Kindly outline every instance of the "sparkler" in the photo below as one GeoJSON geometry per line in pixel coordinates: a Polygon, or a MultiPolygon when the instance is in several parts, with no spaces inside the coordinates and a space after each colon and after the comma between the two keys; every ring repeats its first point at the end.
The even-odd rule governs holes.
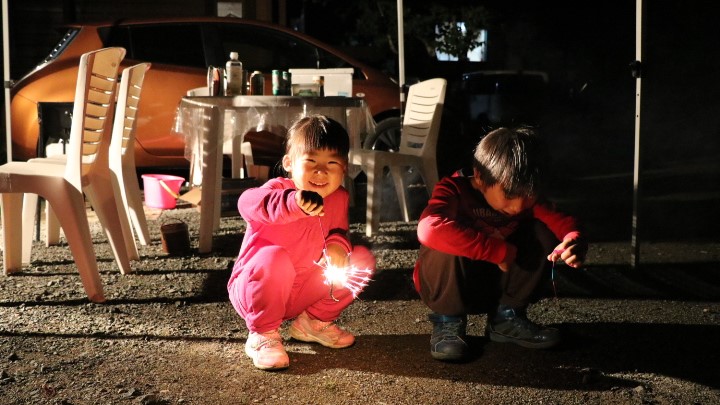
{"type": "Polygon", "coordinates": [[[325,284],[330,286],[330,296],[335,302],[340,302],[333,294],[333,290],[336,283],[349,290],[354,298],[368,285],[372,271],[368,268],[360,269],[354,265],[346,266],[337,266],[332,264],[327,253],[327,245],[324,237],[325,233],[319,216],[318,218],[320,225],[321,232],[323,236],[323,253],[324,263],[316,262],[323,270],[323,274],[325,278],[325,284]]]}
{"type": "MultiPolygon", "coordinates": [[[[551,275],[551,280],[555,298],[557,301],[558,297],[556,284],[555,273],[555,268],[556,260],[552,260],[551,275]]],[[[566,250],[563,249],[559,250],[553,250],[553,253],[557,254],[561,254],[566,250]]]]}
{"type": "MultiPolygon", "coordinates": [[[[557,289],[556,282],[556,262],[561,261],[564,259],[560,258],[557,260],[552,261],[551,272],[551,280],[554,293],[556,302],[558,299],[557,289]]],[[[560,255],[560,254],[564,253],[566,249],[556,249],[551,253],[560,255]]],[[[587,269],[583,268],[579,270],[585,271],[587,269]]]]}

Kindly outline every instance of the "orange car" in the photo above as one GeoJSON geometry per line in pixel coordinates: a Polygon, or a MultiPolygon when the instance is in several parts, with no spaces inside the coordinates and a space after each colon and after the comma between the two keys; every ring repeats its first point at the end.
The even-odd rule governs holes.
{"type": "Polygon", "coordinates": [[[311,37],[281,26],[246,19],[205,17],[197,18],[123,21],[114,23],[71,25],[62,39],[43,62],[13,86],[11,107],[13,160],[24,160],[38,156],[39,141],[44,144],[47,131],[41,127],[52,121],[43,119],[44,125],[40,126],[38,116],[51,105],[60,106],[73,101],[79,56],[88,51],[110,46],[122,46],[128,51],[122,67],[142,62],[151,62],[152,66],[145,78],[137,123],[135,155],[137,165],[141,167],[162,166],[167,167],[188,166],[188,162],[184,157],[184,140],[172,131],[176,107],[187,90],[207,85],[207,66],[224,66],[231,51],[238,51],[245,70],[263,72],[266,78],[265,94],[271,94],[270,78],[272,69],[287,70],[294,68],[353,68],[353,92],[355,97],[364,97],[377,123],[399,115],[399,92],[397,84],[380,72],[311,37]]]}

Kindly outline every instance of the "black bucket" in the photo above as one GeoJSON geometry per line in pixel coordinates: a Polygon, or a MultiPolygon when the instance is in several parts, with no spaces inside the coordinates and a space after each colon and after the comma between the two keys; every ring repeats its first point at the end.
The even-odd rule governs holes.
{"type": "Polygon", "coordinates": [[[161,235],[162,247],[165,252],[172,256],[182,256],[190,253],[190,243],[187,223],[179,220],[170,220],[174,222],[166,222],[161,225],[161,235]]]}

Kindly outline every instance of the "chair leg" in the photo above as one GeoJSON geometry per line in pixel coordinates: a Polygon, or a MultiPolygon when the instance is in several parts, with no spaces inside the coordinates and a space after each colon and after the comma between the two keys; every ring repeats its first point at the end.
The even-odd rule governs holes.
{"type": "Polygon", "coordinates": [[[202,184],[202,162],[201,158],[202,154],[202,149],[199,140],[196,140],[191,147],[192,152],[190,163],[190,167],[189,180],[190,184],[194,186],[198,186],[202,184]]]}
{"type": "Polygon", "coordinates": [[[242,136],[238,136],[236,133],[231,142],[231,178],[243,178],[243,154],[241,148],[242,140],[242,136]]]}
{"type": "Polygon", "coordinates": [[[366,164],[367,186],[366,228],[366,235],[371,236],[378,233],[379,225],[380,206],[382,193],[382,177],[383,165],[376,165],[373,159],[369,159],[366,164]]]}
{"type": "Polygon", "coordinates": [[[36,215],[38,211],[38,201],[39,199],[37,194],[27,193],[23,195],[22,212],[22,263],[26,264],[30,263],[31,259],[32,245],[36,215]]]}
{"type": "Polygon", "coordinates": [[[118,212],[118,206],[110,179],[103,179],[97,178],[90,180],[89,185],[83,189],[98,217],[100,223],[104,230],[114,254],[117,264],[122,274],[128,274],[132,271],[129,262],[128,248],[125,242],[125,237],[118,212]]]}
{"type": "Polygon", "coordinates": [[[19,239],[16,234],[22,231],[22,219],[21,215],[22,209],[22,194],[16,193],[2,193],[1,202],[2,202],[1,211],[1,218],[3,234],[3,261],[4,273],[7,275],[22,270],[22,234],[19,239]]]}
{"type": "Polygon", "coordinates": [[[111,171],[112,186],[114,194],[114,199],[116,203],[118,223],[122,231],[123,240],[129,260],[137,260],[140,258],[129,218],[128,207],[124,202],[123,198],[124,188],[120,178],[118,178],[116,173],[111,171]]]}
{"type": "Polygon", "coordinates": [[[405,186],[402,175],[402,171],[403,167],[399,166],[390,166],[390,173],[393,180],[398,200],[399,206],[405,222],[409,222],[410,220],[408,204],[407,202],[405,186]]]}
{"type": "Polygon", "coordinates": [[[139,240],[142,245],[147,246],[151,241],[150,234],[144,210],[139,185],[135,173],[124,173],[122,184],[124,184],[123,195],[123,202],[126,206],[130,224],[137,234],[139,240]]]}
{"type": "Polygon", "coordinates": [[[243,167],[242,172],[242,177],[246,178],[249,177],[253,177],[250,175],[251,167],[255,166],[252,154],[252,146],[250,142],[241,142],[240,149],[242,156],[243,167]]]}
{"type": "Polygon", "coordinates": [[[355,191],[354,178],[348,175],[346,175],[345,177],[344,175],[344,180],[343,184],[349,194],[349,200],[350,198],[349,205],[351,207],[355,207],[356,204],[355,199],[356,194],[355,191]]]}
{"type": "Polygon", "coordinates": [[[46,220],[46,246],[56,245],[60,244],[60,233],[61,227],[57,216],[50,203],[46,200],[45,204],[46,220]]]}
{"type": "Polygon", "coordinates": [[[58,219],[63,229],[85,290],[90,301],[99,303],[105,301],[102,283],[98,270],[97,262],[93,245],[82,193],[77,192],[69,194],[64,194],[62,198],[46,197],[58,211],[64,213],[58,219]]]}
{"type": "Polygon", "coordinates": [[[425,160],[422,167],[420,168],[422,176],[426,186],[428,192],[428,196],[431,196],[436,183],[439,181],[438,171],[436,162],[433,160],[425,160]]]}

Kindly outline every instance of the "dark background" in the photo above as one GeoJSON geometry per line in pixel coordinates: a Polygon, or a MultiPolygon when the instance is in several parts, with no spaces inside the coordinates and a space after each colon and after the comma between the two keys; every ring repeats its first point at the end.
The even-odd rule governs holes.
{"type": "MultiPolygon", "coordinates": [[[[438,157],[443,175],[468,158],[473,142],[490,128],[464,125],[464,101],[461,95],[462,73],[492,69],[537,70],[548,73],[547,94],[536,110],[542,112],[537,126],[552,148],[556,180],[550,194],[563,208],[580,216],[593,228],[595,238],[630,239],[631,232],[636,113],[636,80],[631,76],[630,63],[635,60],[635,1],[497,1],[480,2],[494,13],[494,24],[489,30],[488,61],[483,63],[438,62],[427,56],[411,38],[406,40],[406,74],[409,82],[438,76],[448,78],[449,86],[438,157]]],[[[714,46],[719,30],[711,17],[715,10],[713,1],[644,2],[643,30],[640,168],[640,238],[647,240],[717,239],[718,207],[720,200],[720,124],[719,119],[720,61],[714,46]]],[[[60,35],[62,22],[170,16],[215,15],[214,0],[142,1],[122,0],[70,1],[32,0],[10,3],[11,77],[16,80],[46,56],[60,35]]],[[[272,10],[264,16],[273,21],[292,26],[337,46],[396,77],[396,57],[387,48],[352,42],[352,30],[362,30],[364,22],[349,16],[346,1],[288,1],[284,10],[278,1],[265,2],[272,10]]],[[[248,17],[261,14],[260,7],[247,0],[248,17]]],[[[405,0],[405,8],[422,9],[424,0],[405,0]]],[[[447,1],[462,8],[463,1],[447,1]]]]}

